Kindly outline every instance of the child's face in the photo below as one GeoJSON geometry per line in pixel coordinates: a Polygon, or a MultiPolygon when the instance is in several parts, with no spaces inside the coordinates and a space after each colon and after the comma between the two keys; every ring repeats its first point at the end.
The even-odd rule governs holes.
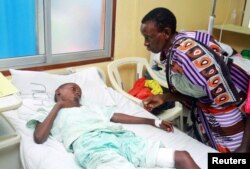
{"type": "Polygon", "coordinates": [[[68,100],[72,100],[72,101],[74,100],[75,101],[80,99],[81,97],[81,89],[77,84],[73,83],[69,83],[67,84],[62,87],[57,89],[56,92],[57,97],[65,101],[68,100]]]}

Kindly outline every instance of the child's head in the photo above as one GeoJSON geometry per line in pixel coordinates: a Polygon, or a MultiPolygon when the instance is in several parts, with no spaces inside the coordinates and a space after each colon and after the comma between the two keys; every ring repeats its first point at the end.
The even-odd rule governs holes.
{"type": "Polygon", "coordinates": [[[55,96],[54,98],[55,102],[59,101],[60,100],[66,101],[67,100],[75,101],[79,101],[81,97],[82,92],[80,87],[75,83],[66,83],[64,84],[63,84],[57,88],[55,92],[55,96]]]}

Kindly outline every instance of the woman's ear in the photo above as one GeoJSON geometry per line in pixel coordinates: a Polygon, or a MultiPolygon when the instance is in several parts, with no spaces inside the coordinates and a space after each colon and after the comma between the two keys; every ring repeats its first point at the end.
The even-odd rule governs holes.
{"type": "Polygon", "coordinates": [[[165,39],[169,39],[172,34],[172,30],[168,27],[166,27],[166,29],[165,27],[163,31],[165,35],[165,39]]]}

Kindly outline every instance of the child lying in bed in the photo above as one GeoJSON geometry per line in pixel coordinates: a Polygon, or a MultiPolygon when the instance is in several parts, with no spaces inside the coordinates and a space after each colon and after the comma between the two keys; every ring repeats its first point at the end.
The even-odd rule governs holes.
{"type": "Polygon", "coordinates": [[[158,127],[169,132],[173,132],[173,127],[170,122],[132,116],[120,113],[114,113],[110,107],[101,107],[102,114],[98,113],[97,109],[93,107],[95,105],[81,105],[80,100],[82,92],[79,86],[74,83],[67,83],[60,86],[55,92],[55,99],[56,103],[50,111],[39,111],[32,119],[28,121],[27,126],[35,129],[34,134],[34,139],[36,143],[40,144],[45,142],[50,134],[63,143],[68,151],[73,152],[78,163],[83,167],[89,169],[97,169],[111,168],[128,169],[138,167],[153,167],[157,166],[162,167],[173,167],[187,169],[193,168],[191,169],[199,168],[187,151],[175,151],[171,149],[163,147],[160,142],[147,140],[137,137],[133,132],[122,129],[122,126],[118,123],[141,124],[146,124],[158,127]]]}

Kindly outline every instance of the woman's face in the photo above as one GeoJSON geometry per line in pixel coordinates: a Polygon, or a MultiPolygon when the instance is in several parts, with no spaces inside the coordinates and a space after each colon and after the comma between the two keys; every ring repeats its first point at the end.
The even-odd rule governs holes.
{"type": "Polygon", "coordinates": [[[162,51],[166,48],[167,45],[169,40],[169,36],[167,35],[165,31],[159,32],[157,26],[156,28],[155,22],[151,21],[148,21],[142,24],[140,30],[142,34],[144,37],[144,44],[148,50],[154,53],[158,53],[162,51]]]}

